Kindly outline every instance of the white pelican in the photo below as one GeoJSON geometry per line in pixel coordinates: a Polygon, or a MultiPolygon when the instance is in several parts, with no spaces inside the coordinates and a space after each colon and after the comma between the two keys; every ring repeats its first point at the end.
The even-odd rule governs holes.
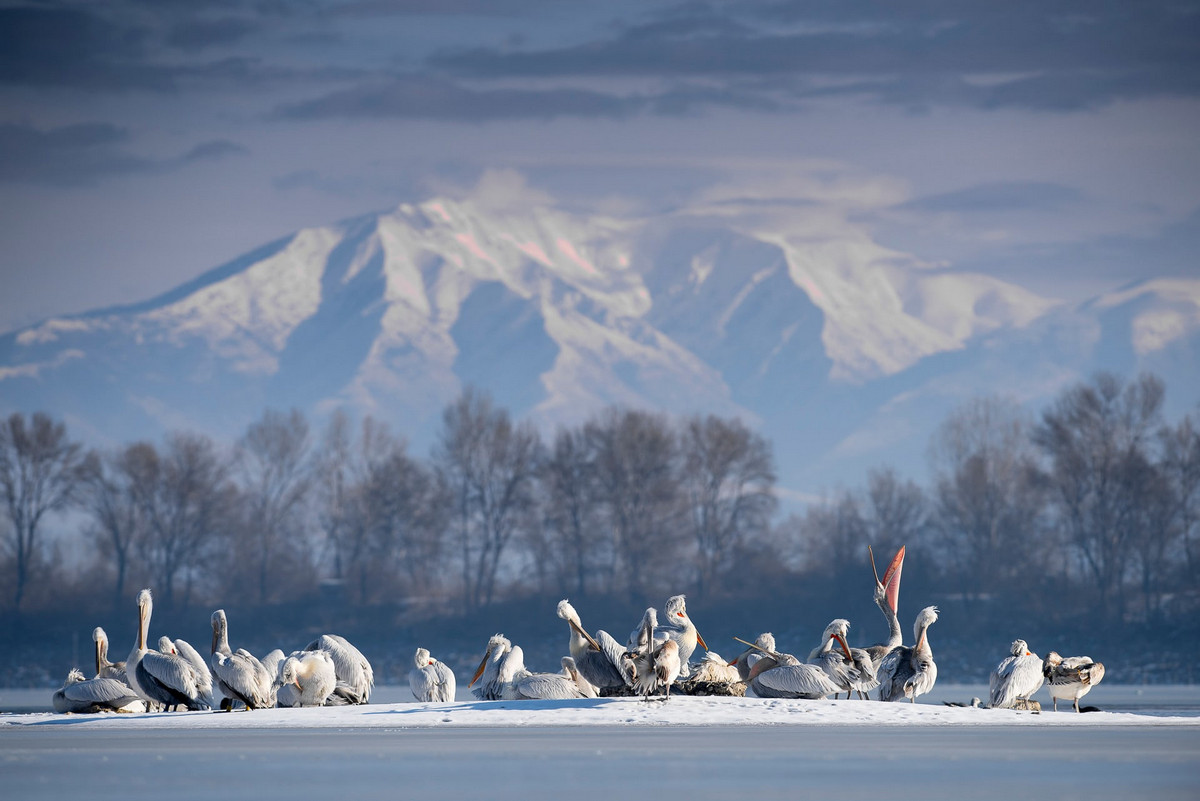
{"type": "Polygon", "coordinates": [[[512,647],[511,642],[503,635],[498,633],[489,638],[485,653],[468,687],[472,687],[483,676],[480,686],[472,691],[476,698],[483,700],[498,700],[501,696],[500,665],[512,647]]]}
{"type": "Polygon", "coordinates": [[[903,633],[897,616],[898,608],[898,595],[905,553],[905,546],[901,546],[886,570],[882,582],[878,575],[873,558],[873,553],[868,545],[872,569],[875,577],[874,600],[889,625],[889,639],[884,643],[876,644],[866,649],[870,655],[876,673],[885,656],[903,643],[903,633]]]}
{"type": "Polygon", "coordinates": [[[775,650],[776,644],[772,632],[760,633],[753,644],[744,651],[733,661],[728,664],[737,668],[738,674],[741,680],[746,681],[751,671],[750,656],[760,653],[769,653],[775,650]]]}
{"type": "Polygon", "coordinates": [[[927,637],[928,627],[938,619],[937,608],[930,605],[919,612],[914,624],[914,636],[917,643],[912,647],[902,646],[891,651],[884,659],[879,670],[879,699],[883,701],[898,701],[906,698],[914,703],[917,696],[930,692],[936,681],[937,669],[927,637]]]}
{"type": "Polygon", "coordinates": [[[990,675],[989,688],[989,707],[994,708],[1012,708],[1018,700],[1027,700],[1040,689],[1044,680],[1042,659],[1029,651],[1026,641],[1019,639],[1013,642],[1010,649],[1011,655],[1000,662],[990,675]]]}
{"type": "Polygon", "coordinates": [[[654,607],[646,608],[639,630],[635,646],[624,656],[632,667],[631,673],[634,677],[633,688],[644,697],[664,691],[669,699],[670,686],[680,675],[682,667],[679,642],[675,639],[658,637],[657,613],[654,607]]]}
{"type": "Polygon", "coordinates": [[[212,647],[210,661],[216,687],[226,700],[220,704],[223,709],[232,710],[232,701],[240,701],[248,710],[271,707],[270,690],[263,688],[262,679],[265,669],[257,659],[240,649],[236,653],[231,651],[228,640],[228,624],[224,609],[218,609],[211,615],[212,635],[212,647]]]}
{"type": "Polygon", "coordinates": [[[623,670],[625,648],[606,632],[602,630],[597,631],[596,637],[592,638],[582,626],[581,619],[572,605],[565,598],[557,605],[557,615],[568,623],[570,632],[569,651],[580,674],[591,684],[600,689],[612,687],[624,687],[629,685],[631,679],[623,670]]]}
{"type": "Polygon", "coordinates": [[[163,653],[171,653],[183,658],[195,671],[197,686],[206,703],[211,707],[215,707],[218,702],[214,695],[212,677],[209,667],[197,651],[187,641],[180,639],[173,640],[163,635],[159,640],[159,651],[163,653]]]}
{"type": "Polygon", "coordinates": [[[760,698],[819,699],[836,694],[841,690],[820,667],[800,662],[794,655],[773,652],[758,654],[753,654],[749,657],[750,671],[747,682],[750,689],[760,698]]]}
{"type": "Polygon", "coordinates": [[[306,646],[305,651],[323,650],[328,652],[333,659],[339,684],[335,691],[351,704],[368,704],[374,683],[373,670],[371,664],[359,650],[343,637],[331,634],[324,634],[306,646]]]}
{"type": "Polygon", "coordinates": [[[709,650],[703,659],[692,673],[691,679],[698,682],[706,682],[732,684],[741,681],[741,677],[735,665],[728,662],[714,651],[709,650]]]}
{"type": "Polygon", "coordinates": [[[152,595],[149,589],[142,589],[137,596],[138,614],[138,631],[135,645],[126,661],[126,672],[132,689],[149,704],[159,704],[168,709],[181,705],[192,711],[209,708],[200,693],[195,672],[185,659],[173,654],[164,654],[146,649],[147,635],[153,609],[152,595]]]}
{"type": "Polygon", "coordinates": [[[580,698],[584,696],[572,678],[558,673],[531,673],[525,667],[523,659],[523,650],[518,646],[512,646],[500,662],[498,678],[501,689],[500,696],[503,700],[550,700],[580,698]]]}
{"type": "Polygon", "coordinates": [[[580,693],[583,697],[592,698],[598,697],[598,690],[589,680],[578,671],[575,660],[569,656],[565,656],[561,658],[561,664],[566,675],[574,681],[580,693]]]}
{"type": "Polygon", "coordinates": [[[87,679],[79,668],[73,668],[69,673],[64,686],[53,694],[52,703],[55,711],[61,713],[136,712],[145,712],[146,704],[134,691],[121,681],[106,677],[87,679]]]}
{"type": "Polygon", "coordinates": [[[1057,710],[1057,699],[1070,699],[1076,711],[1080,711],[1078,701],[1103,679],[1105,671],[1103,663],[1093,662],[1089,656],[1083,656],[1063,658],[1056,651],[1050,651],[1044,659],[1043,670],[1055,711],[1057,710]]]}
{"type": "Polygon", "coordinates": [[[854,659],[847,644],[846,639],[850,625],[846,619],[834,619],[824,630],[820,644],[809,653],[808,663],[816,665],[822,669],[834,684],[847,694],[848,698],[860,679],[860,673],[854,665],[854,659]],[[840,651],[831,650],[834,640],[840,645],[840,651]]]}
{"type": "Polygon", "coordinates": [[[274,683],[277,697],[277,704],[282,707],[313,707],[322,706],[333,692],[337,683],[335,667],[332,657],[324,650],[295,652],[279,665],[277,677],[274,683]]]}
{"type": "Polygon", "coordinates": [[[686,606],[686,599],[683,594],[669,597],[664,607],[665,620],[658,626],[655,635],[661,637],[660,631],[677,643],[679,660],[681,664],[680,675],[685,678],[690,675],[689,661],[698,643],[707,652],[707,645],[687,613],[686,606]]]}
{"type": "Polygon", "coordinates": [[[428,702],[447,702],[455,700],[456,680],[453,671],[445,664],[431,657],[430,652],[424,648],[417,648],[414,657],[415,667],[409,674],[409,686],[416,700],[428,702]]]}
{"type": "Polygon", "coordinates": [[[125,667],[126,662],[111,663],[107,657],[109,644],[107,635],[103,628],[95,627],[92,635],[95,646],[96,678],[111,678],[128,684],[125,667]]]}

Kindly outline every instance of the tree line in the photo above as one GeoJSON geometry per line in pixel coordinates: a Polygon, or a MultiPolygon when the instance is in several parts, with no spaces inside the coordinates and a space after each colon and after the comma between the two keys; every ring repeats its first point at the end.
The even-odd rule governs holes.
{"type": "Polygon", "coordinates": [[[444,408],[429,456],[414,455],[403,437],[372,417],[357,421],[335,412],[318,431],[299,411],[268,410],[227,447],[201,434],[183,431],[110,449],[88,450],[50,416],[13,414],[0,423],[0,539],[11,610],[52,609],[65,585],[123,608],[135,586],[151,585],[165,607],[220,602],[263,606],[330,593],[342,603],[476,611],[521,594],[588,596],[661,594],[663,586],[713,600],[819,581],[831,588],[866,569],[867,544],[888,556],[903,543],[911,555],[905,581],[918,581],[965,605],[1069,616],[1087,608],[1125,619],[1166,619],[1196,608],[1200,507],[1200,431],[1194,414],[1172,424],[1163,419],[1164,384],[1152,374],[1129,380],[1103,372],[1063,391],[1035,418],[1013,401],[992,397],[966,401],[942,423],[929,442],[929,481],[924,487],[885,466],[869,472],[863,487],[834,489],[801,513],[780,520],[772,444],[738,419],[704,416],[680,418],[615,406],[544,438],[531,422],[516,420],[485,393],[469,388],[444,408]],[[70,560],[46,536],[54,515],[59,528],[78,529],[82,548],[70,560]]]}

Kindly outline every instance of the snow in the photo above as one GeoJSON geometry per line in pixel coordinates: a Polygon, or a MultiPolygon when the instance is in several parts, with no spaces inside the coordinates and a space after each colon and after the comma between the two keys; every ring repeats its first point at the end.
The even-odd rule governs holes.
{"type": "MultiPolygon", "coordinates": [[[[76,716],[41,713],[0,716],[0,727],[49,725],[69,719],[87,728],[136,730],[145,729],[240,729],[513,727],[668,726],[832,726],[921,728],[946,726],[982,728],[1001,727],[1059,728],[1182,726],[1200,731],[1200,716],[1170,715],[1158,716],[1125,712],[1076,713],[1072,710],[1033,712],[952,707],[939,703],[883,703],[853,699],[815,701],[729,697],[675,696],[669,699],[613,698],[517,702],[460,700],[448,703],[396,702],[345,707],[264,710],[230,713],[194,712],[76,716]]],[[[1089,695],[1084,704],[1100,700],[1089,695]]]]}

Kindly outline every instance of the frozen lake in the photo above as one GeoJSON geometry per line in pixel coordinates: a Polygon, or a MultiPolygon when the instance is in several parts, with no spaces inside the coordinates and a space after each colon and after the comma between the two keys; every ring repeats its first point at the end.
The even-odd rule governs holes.
{"type": "Polygon", "coordinates": [[[603,725],[595,727],[295,729],[269,730],[89,730],[79,726],[0,727],[5,797],[16,799],[83,797],[96,801],[167,792],[172,798],[268,798],[402,799],[426,796],[434,798],[535,799],[543,798],[602,799],[661,792],[693,799],[726,799],[765,793],[804,798],[822,792],[838,798],[1007,799],[1033,796],[1058,799],[1200,798],[1200,727],[1106,727],[869,728],[856,725],[819,726],[639,727],[603,725]]]}
{"type": "MultiPolygon", "coordinates": [[[[94,801],[163,792],[179,798],[273,798],[398,799],[423,794],[449,798],[534,799],[558,796],[588,799],[663,791],[698,800],[765,793],[801,796],[827,792],[838,798],[1005,799],[1029,795],[1057,799],[1200,798],[1200,718],[1195,711],[1197,688],[1100,688],[1087,698],[1112,711],[1091,714],[1022,712],[854,701],[818,702],[728,698],[674,698],[667,703],[622,699],[532,702],[411,703],[399,688],[377,693],[371,705],[347,708],[217,713],[75,716],[42,713],[0,715],[1,778],[6,798],[33,799],[85,796],[94,801]],[[1158,715],[1114,710],[1122,703],[1140,704],[1158,715]]],[[[980,688],[945,685],[950,698],[965,701],[980,688]]]]}

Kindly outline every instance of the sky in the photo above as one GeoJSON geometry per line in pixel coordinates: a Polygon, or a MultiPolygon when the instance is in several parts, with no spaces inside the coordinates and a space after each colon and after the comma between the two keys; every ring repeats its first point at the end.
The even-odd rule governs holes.
{"type": "Polygon", "coordinates": [[[139,0],[0,2],[0,332],[54,316],[147,298],[292,231],[439,195],[462,195],[495,171],[511,172],[564,208],[629,216],[665,213],[730,186],[746,197],[785,198],[812,175],[881,197],[859,221],[882,244],[953,269],[990,273],[1050,297],[1076,302],[1130,282],[1165,275],[1195,275],[1200,232],[1200,3],[1183,1],[1105,2],[1090,0],[984,2],[821,0],[766,2],[700,2],[513,0],[261,0],[139,0]]]}

